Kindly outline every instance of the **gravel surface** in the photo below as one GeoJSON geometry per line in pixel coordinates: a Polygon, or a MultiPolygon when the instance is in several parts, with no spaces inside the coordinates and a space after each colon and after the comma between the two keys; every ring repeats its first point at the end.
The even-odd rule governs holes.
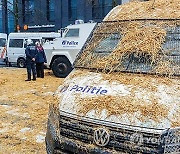
{"type": "Polygon", "coordinates": [[[45,144],[44,140],[46,131],[46,125],[48,112],[48,108],[49,104],[57,101],[53,94],[61,83],[62,83],[63,79],[57,78],[54,76],[50,70],[46,70],[44,79],[39,78],[35,81],[25,82],[26,76],[26,69],[10,68],[0,68],[0,153],[4,153],[8,154],[11,153],[15,154],[28,153],[39,153],[41,154],[46,153],[45,148],[45,144]]]}

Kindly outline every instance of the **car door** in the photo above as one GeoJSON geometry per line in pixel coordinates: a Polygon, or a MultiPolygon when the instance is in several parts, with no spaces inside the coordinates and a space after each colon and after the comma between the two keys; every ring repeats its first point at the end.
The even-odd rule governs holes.
{"type": "Polygon", "coordinates": [[[18,58],[18,57],[23,56],[24,56],[23,41],[23,39],[17,38],[13,38],[9,40],[8,49],[8,56],[9,62],[16,63],[18,58]]]}

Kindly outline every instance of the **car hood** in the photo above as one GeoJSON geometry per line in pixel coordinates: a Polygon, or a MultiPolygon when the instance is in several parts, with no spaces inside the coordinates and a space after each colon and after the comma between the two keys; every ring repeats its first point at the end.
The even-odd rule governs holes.
{"type": "Polygon", "coordinates": [[[172,78],[162,77],[150,75],[135,74],[127,73],[97,73],[89,70],[75,69],[70,74],[64,81],[63,85],[60,86],[57,91],[57,94],[59,98],[59,107],[60,111],[63,111],[81,116],[118,123],[143,127],[163,129],[162,128],[176,127],[180,127],[180,81],[180,77],[172,78]]]}

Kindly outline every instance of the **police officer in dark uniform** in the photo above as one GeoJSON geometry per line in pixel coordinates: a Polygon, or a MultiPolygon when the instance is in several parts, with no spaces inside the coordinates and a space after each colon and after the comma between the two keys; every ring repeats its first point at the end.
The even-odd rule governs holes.
{"type": "Polygon", "coordinates": [[[32,70],[33,78],[32,80],[35,81],[36,79],[36,71],[35,60],[37,53],[36,47],[34,46],[33,45],[33,41],[30,39],[29,39],[25,42],[27,42],[27,46],[25,50],[26,58],[27,75],[28,79],[24,81],[31,81],[31,72],[32,70]]]}
{"type": "Polygon", "coordinates": [[[35,44],[36,44],[37,53],[36,60],[36,65],[37,77],[45,78],[44,77],[44,63],[47,63],[47,61],[45,53],[43,48],[40,42],[36,42],[35,44]]]}

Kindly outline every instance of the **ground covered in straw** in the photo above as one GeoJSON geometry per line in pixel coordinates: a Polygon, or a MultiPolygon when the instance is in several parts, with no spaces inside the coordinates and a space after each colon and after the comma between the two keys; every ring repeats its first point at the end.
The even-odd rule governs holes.
{"type": "Polygon", "coordinates": [[[46,126],[48,111],[48,107],[50,103],[58,101],[53,95],[57,88],[61,83],[63,79],[56,78],[52,74],[50,70],[46,70],[45,79],[37,79],[37,81],[25,82],[26,76],[26,69],[8,68],[0,68],[0,153],[5,153],[9,154],[10,153],[18,154],[23,153],[42,153],[40,154],[46,153],[44,139],[46,130],[46,126]]]}

